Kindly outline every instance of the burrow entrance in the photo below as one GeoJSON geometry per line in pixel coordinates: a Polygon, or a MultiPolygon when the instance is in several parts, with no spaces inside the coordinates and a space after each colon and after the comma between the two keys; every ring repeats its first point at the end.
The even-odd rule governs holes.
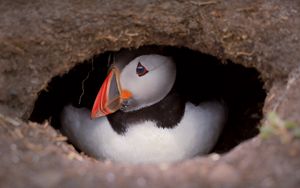
{"type": "MultiPolygon", "coordinates": [[[[145,46],[140,48],[140,55],[144,54],[155,53],[173,57],[177,65],[177,73],[180,93],[188,98],[194,103],[214,99],[222,100],[228,105],[228,121],[221,135],[217,144],[212,152],[223,153],[228,151],[242,142],[258,134],[258,125],[263,116],[262,109],[266,95],[259,72],[253,68],[246,68],[230,61],[222,62],[215,57],[185,48],[165,46],[145,46]]],[[[40,123],[48,120],[54,128],[59,129],[60,125],[59,118],[64,105],[71,104],[77,107],[84,107],[91,109],[95,98],[100,87],[106,76],[108,69],[108,64],[113,61],[113,57],[116,52],[105,52],[78,64],[62,76],[57,76],[53,77],[46,88],[40,92],[29,120],[40,123]]]]}

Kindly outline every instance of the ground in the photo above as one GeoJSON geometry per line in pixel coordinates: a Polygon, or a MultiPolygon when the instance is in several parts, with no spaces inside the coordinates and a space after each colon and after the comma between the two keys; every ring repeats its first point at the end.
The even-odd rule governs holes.
{"type": "Polygon", "coordinates": [[[95,55],[106,51],[152,44],[185,47],[212,55],[224,61],[229,60],[247,67],[255,67],[261,74],[267,93],[267,97],[264,106],[264,114],[274,111],[285,120],[300,124],[300,62],[300,27],[300,2],[296,0],[281,1],[277,0],[255,1],[232,0],[226,1],[164,1],[154,0],[148,1],[118,0],[106,1],[58,1],[30,0],[26,2],[16,0],[0,2],[0,125],[0,187],[7,187],[92,187],[146,187],[221,187],[300,187],[300,140],[295,138],[285,142],[277,135],[264,139],[258,136],[238,146],[226,154],[220,156],[215,154],[205,157],[200,157],[171,165],[163,164],[133,166],[124,164],[116,164],[109,161],[98,161],[77,153],[72,147],[66,143],[64,138],[46,123],[42,125],[33,123],[28,121],[39,92],[45,88],[52,77],[63,74],[79,63],[95,55]]]}

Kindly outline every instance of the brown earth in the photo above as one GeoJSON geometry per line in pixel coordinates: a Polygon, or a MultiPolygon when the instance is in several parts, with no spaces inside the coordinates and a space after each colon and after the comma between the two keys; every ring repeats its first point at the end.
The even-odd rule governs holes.
{"type": "Polygon", "coordinates": [[[260,72],[267,91],[267,97],[264,107],[264,114],[274,110],[283,118],[300,124],[300,26],[300,1],[296,0],[281,1],[277,0],[262,1],[258,0],[250,1],[235,0],[221,1],[191,1],[128,0],[120,1],[115,0],[99,1],[93,0],[83,1],[75,0],[63,1],[27,0],[0,1],[0,124],[0,187],[137,187],[286,187],[300,187],[300,141],[296,139],[284,144],[276,136],[266,140],[256,137],[238,146],[227,154],[220,156],[214,154],[207,157],[201,157],[174,164],[136,165],[115,164],[108,161],[97,161],[79,154],[69,145],[65,143],[65,138],[58,134],[51,126],[27,122],[39,92],[46,87],[52,77],[64,74],[78,63],[88,59],[97,54],[110,50],[156,44],[156,45],[181,46],[212,55],[222,60],[228,60],[249,67],[254,67],[260,72]]]}

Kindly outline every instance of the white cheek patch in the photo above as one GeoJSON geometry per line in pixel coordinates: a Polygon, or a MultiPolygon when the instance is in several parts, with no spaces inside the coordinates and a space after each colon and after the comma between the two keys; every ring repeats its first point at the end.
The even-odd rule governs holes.
{"type": "Polygon", "coordinates": [[[144,56],[140,56],[129,63],[121,72],[120,81],[122,89],[126,89],[130,91],[133,95],[134,100],[137,102],[138,106],[131,110],[136,110],[141,108],[155,104],[161,100],[169,93],[173,86],[176,78],[176,67],[170,58],[164,56],[156,55],[146,55],[144,56]],[[149,72],[143,76],[139,77],[136,73],[136,67],[139,62],[146,67],[149,72]]]}
{"type": "Polygon", "coordinates": [[[166,63],[157,64],[155,65],[151,64],[151,62],[146,63],[148,70],[149,71],[154,71],[156,69],[164,67],[162,66],[167,66],[168,64],[167,60],[170,60],[168,59],[164,62],[166,63]]]}

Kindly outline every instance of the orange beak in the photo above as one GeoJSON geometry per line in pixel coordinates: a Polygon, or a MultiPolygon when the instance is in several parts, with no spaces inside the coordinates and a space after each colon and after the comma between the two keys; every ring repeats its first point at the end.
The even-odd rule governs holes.
{"type": "Polygon", "coordinates": [[[96,118],[108,115],[109,114],[113,113],[121,108],[124,100],[128,100],[132,97],[132,93],[130,91],[126,90],[122,90],[119,81],[120,73],[118,69],[119,68],[113,67],[104,81],[100,89],[94,102],[93,108],[91,114],[91,118],[96,118]]]}

